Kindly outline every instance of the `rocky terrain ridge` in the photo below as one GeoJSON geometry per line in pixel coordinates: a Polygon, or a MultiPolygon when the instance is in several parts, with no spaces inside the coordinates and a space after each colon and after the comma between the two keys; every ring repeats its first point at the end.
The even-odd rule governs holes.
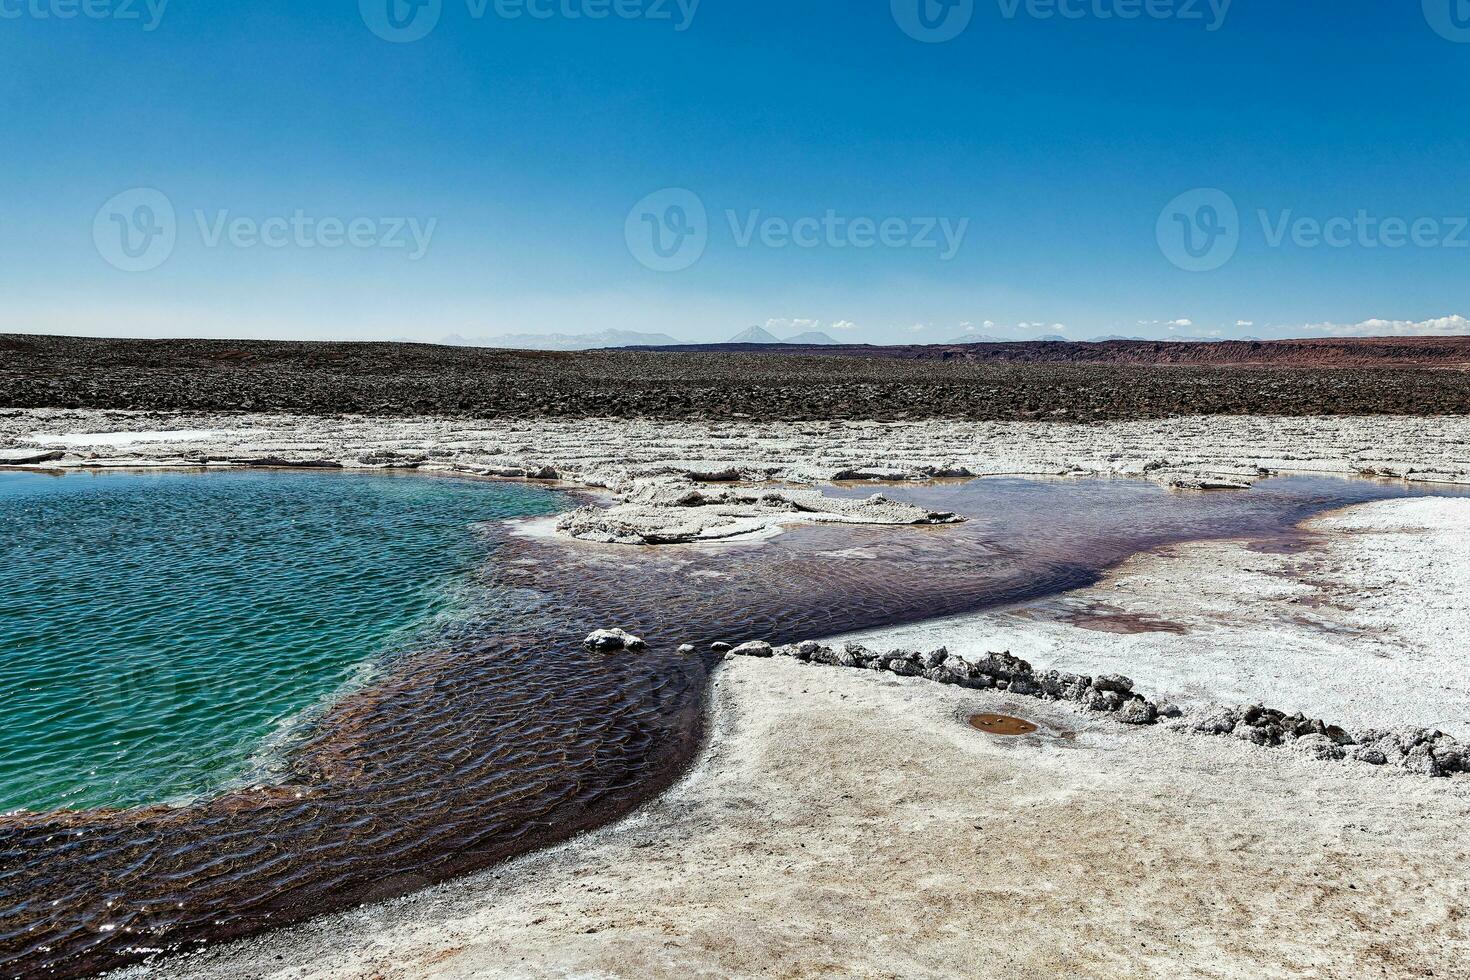
{"type": "Polygon", "coordinates": [[[1272,414],[1277,416],[1470,414],[1470,348],[1457,338],[1408,338],[1381,345],[1345,343],[1177,344],[1145,342],[1007,344],[861,348],[817,346],[710,352],[617,350],[559,353],[406,344],[180,340],[151,341],[0,335],[0,408],[63,408],[411,416],[433,415],[493,419],[621,417],[675,420],[889,420],[922,419],[1104,421],[1196,415],[1272,414]]]}

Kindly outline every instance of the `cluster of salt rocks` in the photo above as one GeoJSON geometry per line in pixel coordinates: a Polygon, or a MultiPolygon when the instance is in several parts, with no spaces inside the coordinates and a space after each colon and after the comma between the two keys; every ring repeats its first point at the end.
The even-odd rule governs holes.
{"type": "MultiPolygon", "coordinates": [[[[1072,701],[1089,710],[1106,714],[1127,725],[1150,725],[1167,718],[1181,718],[1180,708],[1168,703],[1156,704],[1133,691],[1133,680],[1120,675],[1085,676],[1056,670],[1036,671],[1028,662],[1009,653],[989,653],[977,660],[967,660],[941,648],[927,653],[899,650],[876,652],[852,641],[837,649],[812,641],[777,647],[759,640],[736,645],[715,642],[710,649],[727,655],[769,658],[780,655],[816,664],[876,670],[976,689],[991,689],[1056,701],[1072,701]]],[[[1318,759],[1331,761],[1352,760],[1373,765],[1391,765],[1434,778],[1470,772],[1470,746],[1439,730],[1416,728],[1349,732],[1340,726],[1258,705],[1232,707],[1219,706],[1170,726],[1177,730],[1238,738],[1266,748],[1289,747],[1318,759]]],[[[593,631],[583,642],[590,651],[645,650],[645,641],[621,629],[593,631]]],[[[679,648],[680,654],[694,654],[697,648],[687,644],[679,648]]]]}
{"type": "Polygon", "coordinates": [[[1218,707],[1190,725],[1191,730],[1206,734],[1235,737],[1266,747],[1288,746],[1320,759],[1335,761],[1349,759],[1373,765],[1395,765],[1416,773],[1436,777],[1470,772],[1470,747],[1457,741],[1454,737],[1434,729],[1408,728],[1389,730],[1366,730],[1355,733],[1297,713],[1290,715],[1258,704],[1233,708],[1218,707]]]}
{"type": "MultiPolygon", "coordinates": [[[[880,653],[850,641],[839,650],[810,641],[780,648],[758,640],[733,647],[719,642],[711,648],[735,656],[770,657],[782,655],[817,664],[880,670],[903,676],[920,676],[942,683],[1076,703],[1130,725],[1151,725],[1163,719],[1181,719],[1181,709],[1167,702],[1156,704],[1133,691],[1133,680],[1120,675],[1084,676],[1056,670],[1035,671],[1029,663],[1008,653],[989,653],[977,660],[966,660],[942,648],[926,653],[898,650],[880,653]]],[[[1199,717],[1175,722],[1173,729],[1238,738],[1269,748],[1288,746],[1320,760],[1353,760],[1374,765],[1395,765],[1415,773],[1436,777],[1470,772],[1470,747],[1441,731],[1426,729],[1367,730],[1354,734],[1326,722],[1257,705],[1213,708],[1199,717]]],[[[688,645],[680,650],[694,652],[688,645]]]]}
{"type": "Polygon", "coordinates": [[[1171,705],[1158,705],[1133,692],[1133,680],[1120,675],[1087,676],[1054,670],[1036,672],[1028,662],[1008,653],[989,653],[977,660],[966,660],[942,648],[926,653],[901,650],[877,652],[851,641],[838,650],[812,641],[776,648],[758,640],[732,648],[725,644],[715,644],[714,650],[726,650],[733,656],[771,657],[781,655],[812,663],[883,671],[902,676],[925,677],[934,681],[976,689],[995,689],[1012,694],[1075,702],[1090,710],[1109,714],[1116,720],[1131,725],[1152,725],[1161,718],[1179,716],[1179,710],[1171,705]]]}

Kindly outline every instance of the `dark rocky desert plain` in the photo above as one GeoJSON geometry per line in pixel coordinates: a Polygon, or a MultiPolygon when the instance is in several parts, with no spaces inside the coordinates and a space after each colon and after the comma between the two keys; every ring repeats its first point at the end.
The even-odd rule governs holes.
{"type": "Polygon", "coordinates": [[[209,340],[120,340],[0,335],[0,407],[224,411],[279,411],[303,414],[443,415],[488,418],[638,417],[675,420],[782,419],[795,420],[948,418],[995,421],[1039,419],[1105,421],[1191,415],[1410,415],[1470,413],[1470,338],[1416,338],[1200,343],[1134,341],[869,347],[725,345],[554,353],[393,343],[319,343],[209,340]]]}

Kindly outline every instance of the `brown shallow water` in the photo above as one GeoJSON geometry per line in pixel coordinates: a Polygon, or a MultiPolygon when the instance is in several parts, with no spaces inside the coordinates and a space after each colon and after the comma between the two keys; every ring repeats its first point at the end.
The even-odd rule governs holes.
{"type": "Polygon", "coordinates": [[[754,638],[783,642],[1033,600],[1090,584],[1108,567],[1141,550],[1183,540],[1228,536],[1280,543],[1299,521],[1329,508],[1416,492],[1402,485],[1296,478],[1268,481],[1243,494],[1181,494],[1126,481],[1049,482],[997,480],[931,487],[884,488],[888,495],[968,515],[968,524],[937,528],[800,528],[759,545],[652,550],[566,545],[487,528],[503,544],[482,576],[490,601],[472,632],[480,639],[401,656],[385,666],[377,683],[344,699],[317,723],[314,736],[293,755],[281,783],[189,806],[10,817],[0,824],[0,976],[81,976],[158,951],[189,949],[349,905],[397,895],[559,840],[624,814],[677,778],[698,748],[712,655],[680,657],[678,644],[754,638]],[[622,625],[649,640],[647,653],[602,655],[585,652],[578,642],[591,628],[622,625]]]}
{"type": "Polygon", "coordinates": [[[968,721],[970,726],[981,732],[997,736],[1018,737],[1038,731],[1038,726],[1028,721],[1011,716],[984,713],[972,715],[968,721]]]}

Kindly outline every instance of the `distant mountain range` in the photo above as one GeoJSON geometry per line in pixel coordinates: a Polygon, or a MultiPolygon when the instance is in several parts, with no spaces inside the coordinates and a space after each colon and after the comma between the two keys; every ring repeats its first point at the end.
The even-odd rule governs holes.
{"type": "MultiPolygon", "coordinates": [[[[440,343],[449,346],[552,351],[574,351],[626,347],[677,347],[686,343],[666,334],[610,329],[588,334],[510,334],[484,338],[468,338],[458,335],[447,336],[440,343]]],[[[729,344],[836,346],[844,343],[821,331],[807,331],[782,340],[761,326],[751,326],[728,340],[729,344]]],[[[945,345],[1039,342],[1069,342],[1069,338],[1057,334],[1026,338],[1009,338],[977,333],[966,333],[947,341],[945,345]]],[[[1178,335],[1162,338],[1162,342],[1219,342],[1222,338],[1178,335]]],[[[1136,336],[1108,335],[1089,338],[1091,343],[1114,341],[1143,341],[1148,339],[1136,336]]],[[[1256,340],[1260,338],[1249,337],[1239,339],[1256,340]]]]}
{"type": "Polygon", "coordinates": [[[1008,338],[976,333],[974,334],[964,334],[947,342],[950,345],[988,343],[1060,342],[1069,342],[1069,338],[1059,335],[1045,335],[1032,338],[1008,338]]]}
{"type": "MultiPolygon", "coordinates": [[[[946,342],[950,345],[984,343],[1059,342],[1073,342],[1068,338],[1057,334],[1040,336],[1033,338],[1004,338],[981,334],[965,334],[946,342]]],[[[1115,341],[1181,343],[1202,343],[1221,342],[1226,338],[1214,337],[1177,335],[1164,338],[1152,339],[1138,336],[1104,335],[1090,338],[1086,343],[1103,343],[1115,341]]],[[[1234,338],[1249,341],[1259,341],[1254,337],[1234,338]]]]}
{"type": "Polygon", "coordinates": [[[1004,343],[1015,342],[1011,339],[993,336],[993,335],[974,333],[966,333],[946,342],[952,345],[982,343],[1004,343]]]}
{"type": "Polygon", "coordinates": [[[443,345],[529,350],[572,351],[634,346],[674,346],[681,342],[663,333],[647,333],[610,329],[595,333],[578,335],[560,334],[515,334],[477,339],[468,339],[458,335],[452,335],[443,339],[443,345]]]}
{"type": "Polygon", "coordinates": [[[820,331],[809,331],[788,338],[783,342],[789,344],[816,345],[840,345],[841,342],[820,331]]]}
{"type": "Polygon", "coordinates": [[[808,345],[837,345],[841,343],[821,331],[808,331],[783,340],[761,326],[751,326],[725,342],[731,344],[763,344],[770,345],[785,344],[808,345]]]}
{"type": "MultiPolygon", "coordinates": [[[[469,338],[456,334],[445,337],[440,343],[447,346],[554,351],[578,351],[607,348],[632,347],[678,347],[687,343],[665,334],[610,329],[589,334],[509,334],[483,338],[469,338]]],[[[821,331],[808,331],[783,340],[761,326],[751,326],[726,342],[730,344],[791,345],[838,345],[842,343],[821,331]]]]}
{"type": "Polygon", "coordinates": [[[760,326],[752,326],[729,339],[726,343],[737,344],[781,344],[781,340],[760,326]]]}

